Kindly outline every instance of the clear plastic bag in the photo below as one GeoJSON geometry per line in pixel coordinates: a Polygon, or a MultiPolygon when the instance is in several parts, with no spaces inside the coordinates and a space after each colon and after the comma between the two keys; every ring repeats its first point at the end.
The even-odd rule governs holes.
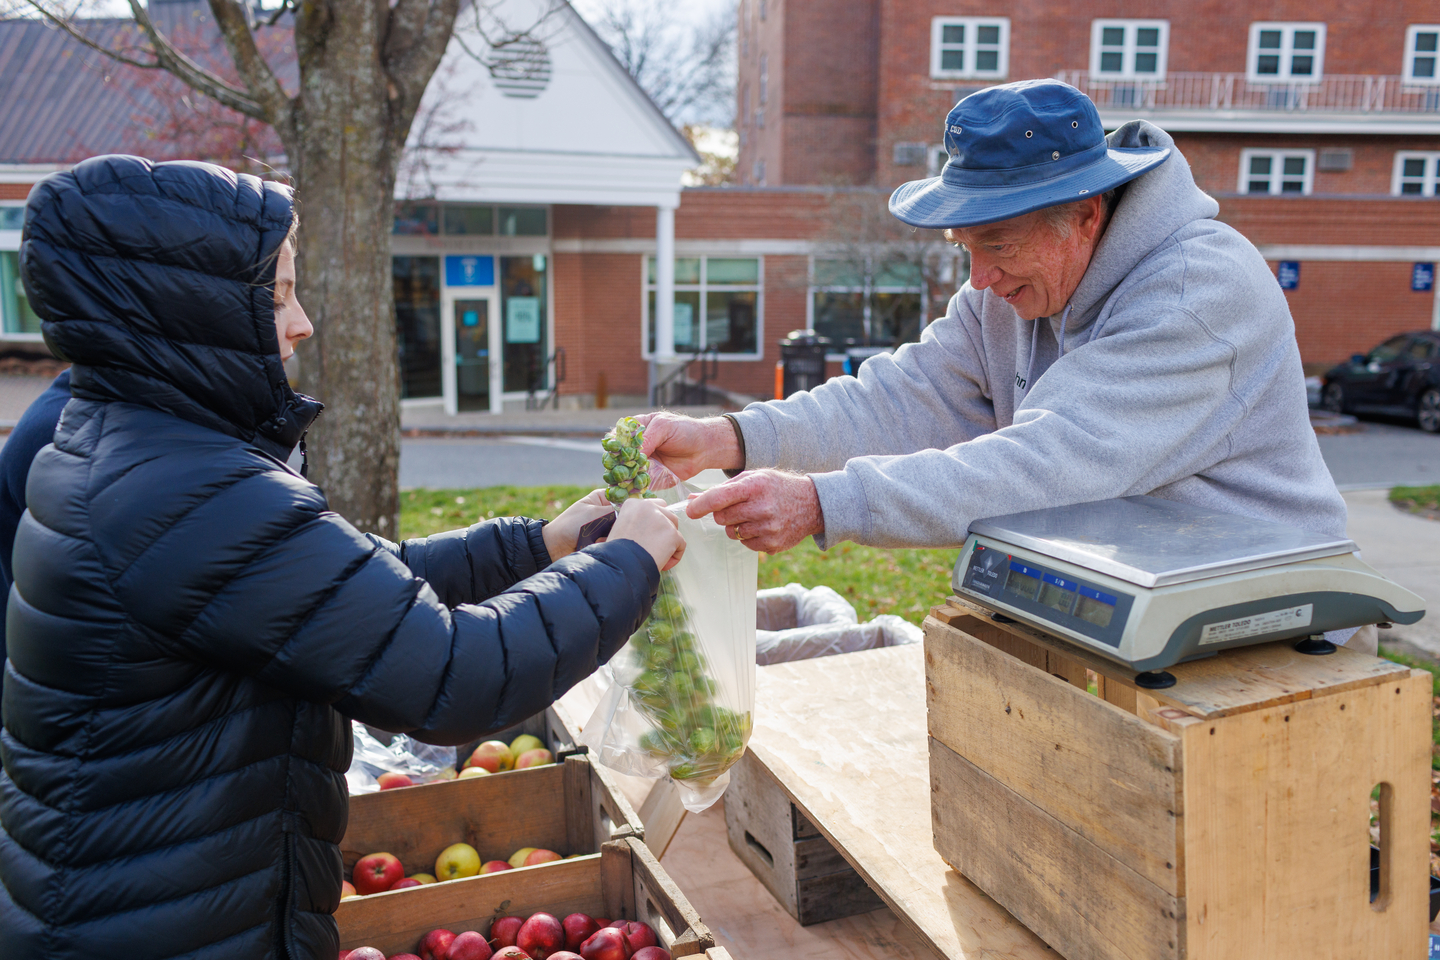
{"type": "Polygon", "coordinates": [[[422,743],[402,734],[394,735],[388,744],[382,742],[363,724],[352,720],[353,758],[345,776],[351,796],[379,791],[378,777],[387,771],[405,774],[416,784],[452,779],[456,776],[456,749],[422,743]]]}
{"type": "Polygon", "coordinates": [[[791,582],[784,587],[759,591],[757,595],[757,664],[765,665],[920,642],[924,636],[920,628],[894,615],[881,615],[863,624],[858,623],[853,606],[832,588],[823,585],[809,588],[791,582]]]}
{"type": "Polygon", "coordinates": [[[683,560],[662,576],[660,592],[649,620],[600,672],[605,689],[580,738],[605,765],[625,774],[676,781],[687,810],[703,812],[721,796],[729,781],[728,768],[742,757],[754,720],[756,594],[759,555],[730,539],[712,517],[692,520],[683,513],[689,489],[683,484],[657,494],[670,504],[687,544],[683,560]]]}

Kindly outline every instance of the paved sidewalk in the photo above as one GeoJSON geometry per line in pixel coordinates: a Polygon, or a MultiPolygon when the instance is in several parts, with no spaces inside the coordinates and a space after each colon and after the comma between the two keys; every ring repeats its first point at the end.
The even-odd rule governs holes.
{"type": "MultiPolygon", "coordinates": [[[[519,411],[496,414],[485,412],[462,412],[452,416],[445,414],[440,405],[402,408],[402,430],[408,435],[464,435],[603,436],[622,416],[637,416],[655,409],[618,407],[598,409],[583,409],[519,411]]],[[[723,410],[717,406],[690,406],[669,408],[695,417],[716,416],[723,410]]]]}
{"type": "Polygon", "coordinates": [[[50,385],[54,378],[7,374],[0,376],[0,427],[12,427],[28,406],[50,385]]]}
{"type": "Polygon", "coordinates": [[[1360,546],[1362,559],[1382,574],[1425,599],[1428,613],[1418,623],[1408,626],[1398,624],[1380,634],[1381,642],[1402,640],[1440,658],[1440,523],[1400,511],[1388,502],[1385,489],[1344,492],[1349,512],[1348,535],[1360,546]]]}

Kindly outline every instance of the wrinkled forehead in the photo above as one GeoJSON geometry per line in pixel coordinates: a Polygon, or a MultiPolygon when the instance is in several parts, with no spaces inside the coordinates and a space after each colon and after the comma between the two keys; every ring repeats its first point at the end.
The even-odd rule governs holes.
{"type": "Polygon", "coordinates": [[[953,241],[964,245],[989,244],[1000,242],[1015,242],[1029,238],[1040,224],[1043,218],[1038,212],[1031,212],[1014,218],[976,226],[950,228],[948,234],[953,241]]]}

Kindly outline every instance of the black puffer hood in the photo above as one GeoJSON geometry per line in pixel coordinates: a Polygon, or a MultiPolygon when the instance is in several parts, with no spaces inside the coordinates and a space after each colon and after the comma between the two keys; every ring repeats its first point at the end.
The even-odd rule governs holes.
{"type": "Polygon", "coordinates": [[[289,187],[205,163],[186,161],[155,163],[131,156],[101,156],[40,181],[29,194],[20,254],[20,273],[50,349],[74,364],[71,390],[77,398],[143,404],[249,442],[284,460],[324,406],[290,389],[280,358],[274,322],[275,255],[293,223],[293,198],[289,187]]]}

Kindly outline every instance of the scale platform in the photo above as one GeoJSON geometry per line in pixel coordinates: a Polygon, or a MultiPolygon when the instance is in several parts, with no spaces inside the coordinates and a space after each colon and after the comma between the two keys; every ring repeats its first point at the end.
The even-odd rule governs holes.
{"type": "Polygon", "coordinates": [[[1231,647],[1302,637],[1378,622],[1415,623],[1425,614],[1423,599],[1388,580],[1356,557],[1353,540],[1321,536],[1298,528],[1147,496],[1134,496],[1000,516],[975,522],[953,572],[952,587],[960,594],[997,613],[1022,621],[1140,671],[1153,671],[1231,647]]]}

